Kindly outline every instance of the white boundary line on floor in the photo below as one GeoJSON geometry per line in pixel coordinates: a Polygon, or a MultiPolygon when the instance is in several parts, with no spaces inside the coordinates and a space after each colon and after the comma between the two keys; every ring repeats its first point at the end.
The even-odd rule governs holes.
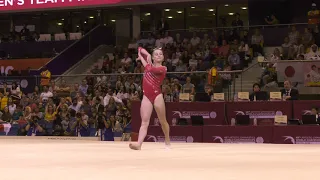
{"type": "MultiPolygon", "coordinates": [[[[64,141],[101,141],[100,138],[101,137],[75,137],[57,136],[0,136],[0,140],[11,140],[9,139],[16,140],[47,140],[64,141]]],[[[121,141],[121,138],[116,138],[115,136],[115,141],[121,141]]]]}

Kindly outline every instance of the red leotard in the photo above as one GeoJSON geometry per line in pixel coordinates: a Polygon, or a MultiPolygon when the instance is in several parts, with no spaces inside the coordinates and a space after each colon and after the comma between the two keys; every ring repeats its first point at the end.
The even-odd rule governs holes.
{"type": "Polygon", "coordinates": [[[144,94],[151,102],[153,104],[155,99],[158,95],[162,93],[161,89],[161,85],[166,75],[167,69],[165,66],[158,67],[154,67],[150,64],[147,64],[145,67],[143,79],[143,92],[144,94]]]}

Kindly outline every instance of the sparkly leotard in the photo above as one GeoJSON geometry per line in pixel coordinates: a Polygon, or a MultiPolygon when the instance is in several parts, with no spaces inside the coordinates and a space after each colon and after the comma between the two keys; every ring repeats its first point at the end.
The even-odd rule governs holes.
{"type": "Polygon", "coordinates": [[[162,93],[161,89],[161,85],[166,75],[167,69],[165,66],[157,67],[152,66],[151,64],[147,64],[145,67],[145,72],[143,78],[143,92],[144,94],[151,102],[153,104],[155,99],[158,95],[162,93]]]}

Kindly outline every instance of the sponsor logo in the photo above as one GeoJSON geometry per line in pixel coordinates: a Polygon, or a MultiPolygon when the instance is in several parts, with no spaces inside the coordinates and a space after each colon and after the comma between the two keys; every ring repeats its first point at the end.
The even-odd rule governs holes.
{"type": "Polygon", "coordinates": [[[217,113],[214,111],[209,112],[211,111],[171,111],[173,112],[173,116],[178,116],[179,118],[183,118],[188,119],[192,116],[201,116],[205,119],[215,119],[217,117],[217,113]]]}
{"type": "Polygon", "coordinates": [[[213,136],[213,142],[220,143],[264,143],[264,141],[263,137],[247,136],[217,136],[213,136]]]}
{"type": "Polygon", "coordinates": [[[236,115],[249,115],[250,118],[255,119],[269,119],[273,118],[277,115],[279,116],[283,115],[282,111],[235,111],[236,115]]]}
{"type": "MultiPolygon", "coordinates": [[[[189,143],[193,143],[194,141],[194,140],[193,136],[170,136],[171,143],[172,142],[189,143]]],[[[165,141],[165,137],[163,136],[156,136],[148,135],[147,139],[148,141],[157,142],[163,142],[165,141]]]]}
{"type": "Polygon", "coordinates": [[[320,144],[320,136],[295,136],[297,137],[289,136],[282,136],[283,140],[285,143],[296,144],[320,144]]]}
{"type": "Polygon", "coordinates": [[[8,75],[10,71],[14,70],[14,67],[12,66],[5,66],[7,67],[3,66],[0,66],[0,70],[1,74],[3,74],[8,75]]]}
{"type": "Polygon", "coordinates": [[[303,110],[303,115],[311,115],[312,114],[311,110],[303,110]]]}

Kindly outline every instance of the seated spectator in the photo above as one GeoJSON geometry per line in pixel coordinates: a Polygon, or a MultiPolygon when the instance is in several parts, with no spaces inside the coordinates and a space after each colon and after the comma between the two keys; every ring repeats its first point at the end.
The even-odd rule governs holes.
{"type": "Polygon", "coordinates": [[[136,39],[134,38],[133,37],[130,43],[129,42],[128,49],[130,50],[134,50],[134,51],[138,49],[138,44],[136,39]]]}
{"type": "Polygon", "coordinates": [[[223,40],[222,43],[222,45],[219,49],[219,54],[224,57],[228,57],[230,49],[230,46],[228,45],[226,40],[223,40]]]}
{"type": "Polygon", "coordinates": [[[312,46],[311,45],[311,44],[313,40],[313,36],[310,29],[309,28],[305,28],[304,31],[304,33],[302,35],[302,44],[306,47],[312,46]]]}
{"type": "Polygon", "coordinates": [[[318,46],[315,44],[311,46],[311,51],[309,53],[305,54],[305,59],[308,60],[320,60],[320,52],[318,50],[318,46]]]}
{"type": "Polygon", "coordinates": [[[165,46],[170,45],[170,46],[173,45],[174,42],[172,37],[170,36],[168,31],[166,31],[163,39],[163,42],[165,46]]]}
{"type": "Polygon", "coordinates": [[[201,39],[197,36],[196,32],[193,32],[193,36],[190,40],[190,42],[192,46],[192,47],[196,47],[201,43],[201,39]]]}
{"type": "Polygon", "coordinates": [[[292,44],[297,44],[298,39],[300,38],[300,34],[298,30],[297,32],[296,26],[291,26],[291,33],[290,31],[288,35],[289,39],[289,43],[292,44]]]}
{"type": "Polygon", "coordinates": [[[228,58],[228,62],[230,65],[232,70],[240,70],[242,69],[239,55],[238,55],[234,49],[232,49],[230,54],[228,58]]]}
{"type": "Polygon", "coordinates": [[[191,83],[191,78],[189,77],[186,78],[186,82],[182,87],[182,89],[183,93],[187,93],[194,94],[195,92],[195,85],[191,83]]]}
{"type": "Polygon", "coordinates": [[[254,92],[250,93],[249,97],[250,101],[262,100],[266,100],[268,99],[267,94],[266,92],[262,91],[261,92],[261,88],[259,84],[255,83],[254,85],[253,83],[253,91],[254,92]],[[261,95],[256,93],[259,93],[260,91],[261,95]],[[262,97],[262,96],[266,96],[267,97],[262,97]]]}
{"type": "Polygon", "coordinates": [[[265,18],[265,22],[269,25],[274,25],[279,24],[279,20],[277,19],[275,15],[272,14],[272,15],[265,18]]]}
{"type": "Polygon", "coordinates": [[[48,99],[53,97],[53,93],[49,91],[48,87],[46,86],[44,86],[43,89],[44,89],[42,93],[40,95],[40,101],[45,103],[49,100],[48,99]]]}
{"type": "Polygon", "coordinates": [[[297,89],[293,89],[290,80],[289,82],[288,80],[284,82],[284,89],[281,89],[281,93],[283,97],[284,100],[298,100],[299,96],[299,91],[297,89]]]}
{"type": "Polygon", "coordinates": [[[289,42],[289,38],[287,37],[285,37],[284,42],[281,47],[282,47],[282,52],[284,59],[288,59],[289,55],[289,50],[291,46],[291,44],[289,42]]]}

